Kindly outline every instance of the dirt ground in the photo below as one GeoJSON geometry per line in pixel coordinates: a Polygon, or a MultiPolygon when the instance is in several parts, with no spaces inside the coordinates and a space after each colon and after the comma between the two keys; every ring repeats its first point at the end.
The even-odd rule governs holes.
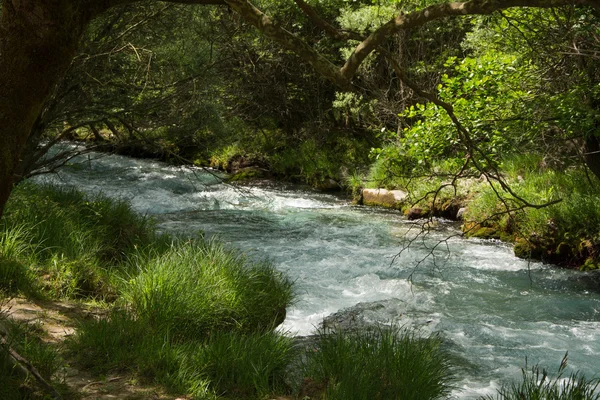
{"type": "MultiPolygon", "coordinates": [[[[76,321],[87,318],[94,318],[102,314],[102,310],[74,303],[42,301],[33,302],[22,298],[14,298],[2,306],[2,311],[7,312],[10,318],[26,323],[35,324],[45,332],[45,339],[50,343],[59,347],[67,337],[74,334],[76,321]]],[[[58,380],[62,380],[70,389],[76,398],[83,400],[106,400],[110,399],[127,400],[145,399],[158,400],[183,400],[186,398],[170,396],[164,392],[161,388],[138,384],[133,376],[121,375],[109,375],[101,378],[95,377],[88,372],[76,369],[66,358],[65,365],[58,373],[58,380]]]]}
{"type": "MultiPolygon", "coordinates": [[[[100,308],[94,308],[83,304],[51,301],[33,301],[21,298],[15,298],[2,305],[0,311],[7,313],[11,319],[31,324],[35,324],[45,332],[44,339],[50,343],[60,347],[64,340],[75,332],[75,327],[78,320],[100,317],[104,311],[100,308]]],[[[176,397],[168,394],[160,387],[139,384],[133,376],[121,375],[108,375],[100,379],[91,375],[88,371],[78,370],[69,360],[65,358],[65,366],[57,373],[59,381],[63,381],[70,389],[76,399],[91,400],[187,400],[187,397],[176,397]]],[[[293,398],[284,396],[271,400],[293,400],[293,398]]]]}

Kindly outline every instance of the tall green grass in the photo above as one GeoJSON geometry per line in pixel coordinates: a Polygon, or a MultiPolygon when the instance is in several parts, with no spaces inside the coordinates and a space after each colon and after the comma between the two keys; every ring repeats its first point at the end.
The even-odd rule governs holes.
{"type": "Polygon", "coordinates": [[[139,249],[149,246],[158,239],[150,220],[133,212],[128,203],[101,196],[87,196],[71,188],[56,187],[24,182],[13,191],[0,222],[0,289],[30,293],[40,288],[48,295],[61,298],[90,297],[115,297],[113,271],[124,268],[126,260],[139,249]],[[35,276],[44,278],[35,281],[35,276]]]}
{"type": "Polygon", "coordinates": [[[36,255],[36,247],[32,242],[29,236],[27,226],[15,226],[0,231],[0,290],[10,294],[15,293],[19,291],[30,292],[34,291],[35,282],[35,278],[29,268],[28,263],[32,256],[36,255]]]}
{"type": "Polygon", "coordinates": [[[188,391],[199,398],[207,394],[225,394],[230,398],[268,398],[269,395],[286,393],[291,391],[286,382],[286,369],[297,355],[291,338],[272,332],[248,334],[233,331],[212,334],[208,341],[201,345],[191,344],[179,349],[179,354],[184,355],[181,359],[181,366],[177,373],[177,379],[180,385],[184,384],[188,391]]]}
{"type": "Polygon", "coordinates": [[[494,225],[508,233],[532,250],[537,251],[542,258],[546,257],[548,262],[558,262],[568,265],[586,266],[591,268],[600,266],[600,183],[595,177],[587,175],[583,169],[568,168],[558,171],[544,167],[543,160],[529,156],[508,158],[502,165],[505,178],[514,192],[532,204],[545,204],[557,200],[561,202],[542,208],[527,208],[506,213],[506,206],[512,209],[519,208],[520,202],[497,186],[495,191],[487,185],[470,203],[465,218],[471,221],[487,221],[487,225],[494,225]],[[503,200],[498,197],[497,193],[502,194],[503,200]]]}
{"type": "Polygon", "coordinates": [[[421,338],[410,332],[396,327],[384,327],[374,330],[351,332],[320,333],[318,348],[309,354],[305,367],[305,375],[312,381],[323,385],[325,398],[329,400],[359,400],[384,399],[421,400],[446,398],[451,390],[454,378],[450,366],[449,356],[441,347],[441,341],[437,337],[421,338]]]}
{"type": "Polygon", "coordinates": [[[154,329],[189,338],[201,338],[210,331],[234,329],[241,332],[270,331],[285,319],[285,309],[291,303],[293,296],[291,282],[275,271],[271,264],[251,262],[215,241],[198,240],[174,244],[167,252],[151,259],[139,258],[134,262],[138,273],[127,282],[122,289],[122,298],[129,308],[142,320],[154,329]]]}
{"type": "Polygon", "coordinates": [[[140,377],[162,384],[179,392],[194,394],[198,398],[213,398],[225,394],[231,398],[259,398],[269,393],[285,391],[284,372],[293,355],[291,340],[272,331],[284,320],[286,307],[293,301],[292,284],[269,264],[248,260],[217,242],[198,239],[189,241],[176,241],[163,252],[145,252],[131,258],[129,269],[131,275],[118,286],[121,294],[116,307],[106,318],[85,321],[78,327],[77,334],[69,343],[69,348],[84,366],[103,374],[112,369],[130,369],[140,377]]]}

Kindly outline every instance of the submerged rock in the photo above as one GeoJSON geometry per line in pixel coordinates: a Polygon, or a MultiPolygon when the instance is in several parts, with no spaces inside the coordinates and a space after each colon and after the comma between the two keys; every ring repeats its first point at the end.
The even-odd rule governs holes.
{"type": "Polygon", "coordinates": [[[375,329],[383,325],[391,325],[393,324],[407,328],[421,331],[426,334],[431,334],[435,325],[434,320],[426,316],[415,317],[413,313],[408,313],[406,303],[402,300],[393,297],[392,299],[370,302],[359,303],[354,306],[341,310],[326,317],[321,324],[321,329],[328,331],[350,331],[375,329]]]}
{"type": "Polygon", "coordinates": [[[381,206],[385,207],[390,208],[400,209],[405,199],[407,198],[408,194],[401,190],[372,189],[363,189],[362,194],[362,202],[364,205],[377,206],[381,206]]]}

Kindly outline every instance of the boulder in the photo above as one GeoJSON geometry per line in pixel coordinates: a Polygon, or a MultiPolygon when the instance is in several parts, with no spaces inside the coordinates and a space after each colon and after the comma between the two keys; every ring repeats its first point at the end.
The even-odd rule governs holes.
{"type": "Polygon", "coordinates": [[[337,191],[341,190],[341,187],[339,183],[333,179],[329,178],[326,178],[321,182],[317,185],[317,189],[324,191],[337,191]]]}
{"type": "Polygon", "coordinates": [[[419,207],[413,207],[411,208],[406,210],[405,212],[405,216],[406,216],[408,220],[416,220],[429,217],[430,215],[430,210],[419,207]]]}
{"type": "Polygon", "coordinates": [[[431,334],[434,329],[436,324],[431,319],[426,316],[416,316],[414,312],[409,310],[405,302],[396,298],[371,302],[359,303],[354,306],[341,310],[324,318],[320,328],[326,331],[346,331],[369,330],[377,329],[383,325],[390,325],[394,324],[405,328],[414,329],[422,333],[431,334]]]}
{"type": "Polygon", "coordinates": [[[238,169],[236,173],[227,179],[228,182],[242,182],[257,179],[263,179],[269,177],[269,172],[262,168],[254,166],[250,167],[246,167],[238,169]]]}
{"type": "Polygon", "coordinates": [[[404,200],[408,197],[407,193],[401,190],[372,189],[363,189],[362,194],[362,201],[364,205],[376,206],[380,206],[389,208],[400,209],[404,200]]]}

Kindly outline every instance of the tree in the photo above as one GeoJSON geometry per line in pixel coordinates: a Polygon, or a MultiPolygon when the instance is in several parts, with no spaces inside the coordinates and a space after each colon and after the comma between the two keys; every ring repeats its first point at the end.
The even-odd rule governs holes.
{"type": "MultiPolygon", "coordinates": [[[[0,134],[0,215],[12,189],[15,171],[21,160],[28,139],[53,88],[67,70],[74,56],[85,29],[92,20],[109,9],[119,5],[136,2],[136,0],[3,0],[0,21],[0,134]]],[[[303,0],[295,0],[296,4],[305,11],[318,26],[341,39],[359,39],[359,43],[341,67],[336,65],[300,38],[282,27],[247,0],[166,0],[175,3],[209,5],[226,5],[263,34],[286,49],[294,52],[313,66],[316,71],[344,90],[352,90],[352,80],[360,66],[370,54],[377,50],[388,37],[404,30],[421,26],[432,21],[449,17],[490,14],[496,11],[516,7],[530,7],[547,8],[568,5],[587,6],[600,9],[599,0],[472,0],[464,2],[435,4],[405,14],[401,13],[371,33],[364,39],[348,32],[340,31],[320,18],[313,8],[303,0]]],[[[427,95],[413,85],[409,86],[420,95],[427,95]]],[[[397,71],[401,80],[407,80],[399,67],[397,71]]],[[[469,144],[468,135],[463,138],[469,144]]]]}

